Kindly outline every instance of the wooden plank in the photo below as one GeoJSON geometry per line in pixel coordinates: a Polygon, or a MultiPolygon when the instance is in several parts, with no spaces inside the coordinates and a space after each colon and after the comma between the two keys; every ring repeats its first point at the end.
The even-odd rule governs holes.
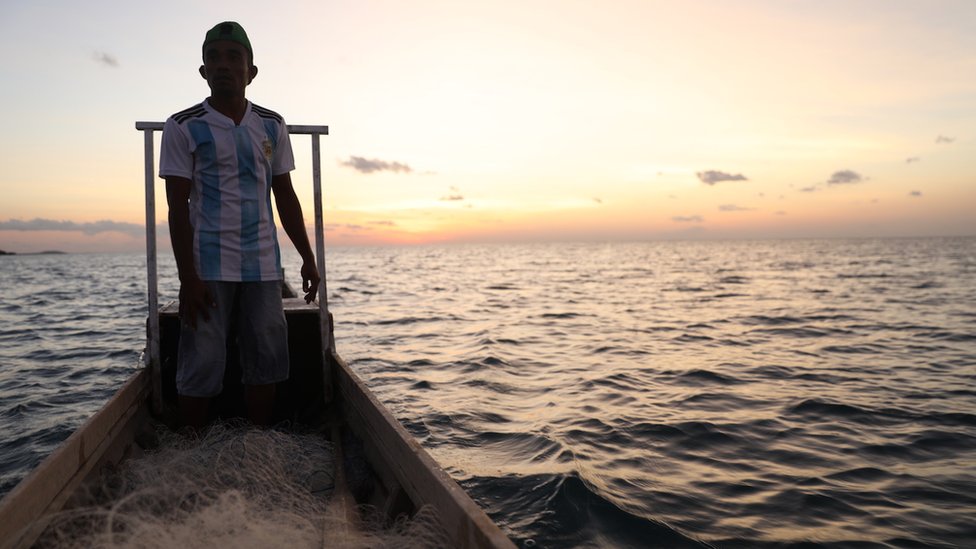
{"type": "Polygon", "coordinates": [[[149,372],[144,369],[134,374],[100,411],[95,414],[52,453],[26,478],[0,502],[0,548],[12,548],[29,547],[47,524],[45,517],[60,510],[69,498],[107,454],[122,455],[119,445],[131,442],[134,430],[132,423],[146,409],[150,377],[149,372]]]}
{"type": "Polygon", "coordinates": [[[453,479],[448,475],[375,397],[358,377],[340,357],[333,355],[338,366],[336,373],[339,390],[350,422],[364,431],[358,434],[368,449],[373,446],[378,456],[369,456],[375,467],[387,467],[415,503],[432,505],[456,546],[466,548],[501,548],[514,549],[515,545],[453,479]],[[383,463],[376,463],[376,457],[381,459],[383,463]]]}

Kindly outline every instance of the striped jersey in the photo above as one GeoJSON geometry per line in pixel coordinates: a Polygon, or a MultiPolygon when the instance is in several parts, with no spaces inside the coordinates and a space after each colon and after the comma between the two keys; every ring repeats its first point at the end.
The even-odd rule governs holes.
{"type": "Polygon", "coordinates": [[[271,190],[272,177],[294,170],[294,159],[286,124],[280,115],[249,102],[240,125],[214,109],[205,100],[200,104],[177,113],[167,119],[162,136],[159,177],[175,176],[191,179],[192,185],[189,201],[190,221],[193,227],[193,255],[201,280],[234,281],[258,281],[281,280],[280,253],[272,209],[271,190]]]}

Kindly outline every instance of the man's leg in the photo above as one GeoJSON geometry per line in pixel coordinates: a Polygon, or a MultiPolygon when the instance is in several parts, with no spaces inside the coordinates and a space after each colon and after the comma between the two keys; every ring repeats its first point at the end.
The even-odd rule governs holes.
{"type": "Polygon", "coordinates": [[[242,283],[240,327],[239,341],[248,417],[255,425],[266,426],[271,425],[275,400],[275,384],[287,379],[289,374],[288,337],[287,323],[283,312],[280,281],[242,283]]]}
{"type": "Polygon", "coordinates": [[[245,385],[245,400],[248,418],[250,422],[257,426],[266,427],[271,425],[275,399],[275,393],[276,383],[259,385],[245,385]]]}
{"type": "Polygon", "coordinates": [[[221,392],[226,360],[226,340],[235,291],[233,283],[206,282],[216,304],[215,308],[209,311],[209,321],[204,321],[203,317],[198,317],[196,329],[191,328],[189,324],[181,320],[181,332],[178,356],[176,383],[179,396],[178,405],[178,414],[181,425],[200,430],[207,424],[210,399],[221,392]]]}
{"type": "Polygon", "coordinates": [[[180,426],[189,428],[198,433],[205,427],[208,418],[210,397],[195,397],[180,395],[178,402],[178,411],[180,426]]]}

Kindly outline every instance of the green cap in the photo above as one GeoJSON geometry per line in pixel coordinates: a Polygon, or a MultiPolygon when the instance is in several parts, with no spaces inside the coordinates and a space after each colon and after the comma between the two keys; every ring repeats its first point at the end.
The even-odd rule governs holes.
{"type": "Polygon", "coordinates": [[[222,40],[228,40],[236,42],[244,46],[247,50],[253,63],[253,53],[251,45],[246,33],[239,23],[231,21],[227,21],[218,24],[207,32],[202,48],[205,50],[207,45],[213,41],[222,40]]]}

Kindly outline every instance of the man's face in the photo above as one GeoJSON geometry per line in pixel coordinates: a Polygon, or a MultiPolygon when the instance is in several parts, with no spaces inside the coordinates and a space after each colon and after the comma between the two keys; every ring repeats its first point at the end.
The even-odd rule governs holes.
{"type": "Polygon", "coordinates": [[[200,69],[201,76],[205,78],[214,96],[243,96],[245,87],[249,84],[256,74],[257,70],[251,63],[247,49],[242,45],[236,42],[227,40],[218,40],[208,44],[204,50],[204,64],[200,69]]]}

